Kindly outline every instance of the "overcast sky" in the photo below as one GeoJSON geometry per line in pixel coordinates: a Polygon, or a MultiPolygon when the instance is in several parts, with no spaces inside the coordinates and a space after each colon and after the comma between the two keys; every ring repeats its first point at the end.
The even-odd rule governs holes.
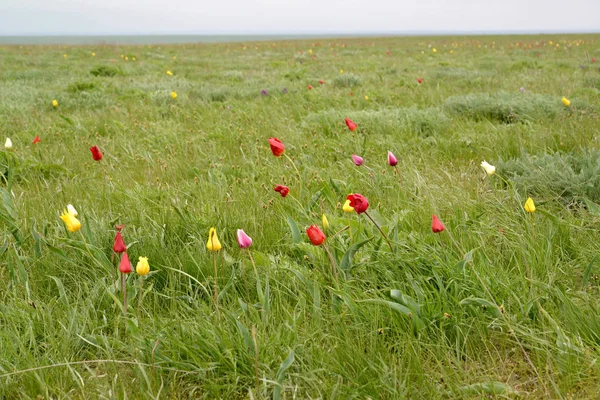
{"type": "Polygon", "coordinates": [[[0,35],[50,35],[187,34],[336,33],[469,32],[600,32],[600,0],[219,0],[215,1],[197,0],[0,0],[0,35]]]}

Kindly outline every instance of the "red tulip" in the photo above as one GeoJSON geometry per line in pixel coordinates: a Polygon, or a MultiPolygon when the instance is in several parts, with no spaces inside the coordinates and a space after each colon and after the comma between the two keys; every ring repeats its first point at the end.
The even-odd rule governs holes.
{"type": "Polygon", "coordinates": [[[308,90],[309,90],[313,89],[312,85],[308,85],[307,88],[308,86],[308,90]]]}
{"type": "Polygon", "coordinates": [[[122,237],[120,230],[119,230],[116,235],[113,246],[113,251],[117,253],[121,253],[126,252],[127,248],[122,237]]]}
{"type": "Polygon", "coordinates": [[[319,227],[315,225],[311,225],[306,231],[307,235],[308,235],[309,239],[313,245],[318,246],[322,245],[325,242],[326,238],[325,234],[321,231],[319,227]]]}
{"type": "Polygon", "coordinates": [[[127,252],[123,252],[119,266],[119,271],[124,274],[128,274],[132,272],[132,269],[131,265],[127,252]]]}
{"type": "Polygon", "coordinates": [[[40,141],[41,143],[41,140],[39,136],[40,135],[36,135],[36,136],[33,141],[32,143],[35,144],[39,143],[40,141]]]}
{"type": "Polygon", "coordinates": [[[92,155],[92,156],[95,161],[99,161],[102,159],[103,155],[99,148],[96,145],[90,148],[92,155]]]}
{"type": "Polygon", "coordinates": [[[366,212],[369,206],[368,200],[363,196],[360,194],[355,193],[347,196],[347,200],[351,201],[350,202],[350,206],[359,214],[366,212]]]}
{"type": "Polygon", "coordinates": [[[596,62],[596,58],[592,58],[591,62],[592,60],[592,63],[595,63],[596,62]]]}
{"type": "Polygon", "coordinates": [[[387,55],[391,55],[391,53],[389,50],[387,51],[386,52],[387,55]]]}
{"type": "Polygon", "coordinates": [[[445,226],[444,225],[438,218],[435,214],[432,217],[432,230],[434,233],[438,233],[443,231],[445,230],[445,226]]]}
{"type": "Polygon", "coordinates": [[[275,157],[279,157],[284,154],[285,150],[285,146],[283,144],[279,139],[275,138],[269,138],[268,141],[272,152],[275,157]]]}
{"type": "Polygon", "coordinates": [[[273,190],[280,193],[282,197],[286,197],[288,194],[290,190],[287,186],[279,185],[277,185],[273,190]]]}
{"type": "Polygon", "coordinates": [[[398,162],[397,159],[394,154],[390,151],[388,151],[388,164],[393,167],[394,166],[396,166],[398,162]]]}
{"type": "Polygon", "coordinates": [[[322,80],[317,81],[319,82],[319,84],[323,85],[324,84],[324,80],[320,79],[322,80]]]}
{"type": "Polygon", "coordinates": [[[345,122],[347,126],[351,131],[355,131],[357,128],[358,127],[356,123],[354,123],[351,119],[347,118],[346,117],[345,122]]]}
{"type": "Polygon", "coordinates": [[[423,79],[419,77],[418,79],[417,77],[417,81],[420,85],[423,81],[423,79]]]}

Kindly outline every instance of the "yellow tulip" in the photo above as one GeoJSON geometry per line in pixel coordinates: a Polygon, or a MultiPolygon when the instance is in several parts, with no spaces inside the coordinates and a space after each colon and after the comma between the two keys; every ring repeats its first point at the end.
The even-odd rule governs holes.
{"type": "Polygon", "coordinates": [[[96,53],[94,52],[92,52],[92,56],[95,57],[96,55],[96,53]]]}
{"type": "Polygon", "coordinates": [[[350,206],[350,200],[346,200],[342,208],[344,212],[348,212],[349,213],[354,212],[354,208],[350,206]]]}
{"type": "Polygon", "coordinates": [[[54,99],[53,101],[52,99],[52,104],[55,108],[56,107],[59,105],[58,101],[54,99]]]}
{"type": "Polygon", "coordinates": [[[571,102],[566,97],[562,97],[562,101],[565,106],[568,107],[570,106],[571,102]]]}
{"type": "Polygon", "coordinates": [[[437,51],[436,47],[435,49],[434,47],[432,51],[434,52],[432,53],[434,53],[438,52],[437,51]]]}
{"type": "Polygon", "coordinates": [[[524,208],[526,212],[530,213],[534,213],[536,210],[536,208],[533,200],[530,196],[526,201],[524,205],[524,208]]]}
{"type": "Polygon", "coordinates": [[[322,224],[324,229],[327,230],[329,226],[329,223],[327,218],[325,214],[323,214],[322,217],[322,224]]]}
{"type": "Polygon", "coordinates": [[[147,257],[141,257],[140,255],[138,262],[136,266],[136,271],[138,275],[144,276],[148,274],[150,269],[147,257]]]}
{"type": "Polygon", "coordinates": [[[369,98],[368,95],[365,95],[365,100],[367,100],[368,102],[369,98]]]}
{"type": "Polygon", "coordinates": [[[166,73],[167,75],[171,76],[174,74],[169,70],[167,70],[166,73]]]}
{"type": "Polygon", "coordinates": [[[342,69],[340,69],[340,74],[343,74],[344,72],[344,70],[342,69]]]}
{"type": "Polygon", "coordinates": [[[134,57],[132,57],[132,61],[136,61],[136,58],[134,57]]]}
{"type": "Polygon", "coordinates": [[[222,246],[217,235],[216,229],[214,227],[209,229],[209,238],[207,244],[207,249],[212,252],[220,251],[218,250],[222,249],[222,246]]]}
{"type": "Polygon", "coordinates": [[[66,227],[69,232],[76,232],[80,230],[81,228],[81,223],[74,215],[70,213],[66,210],[64,210],[60,217],[63,221],[65,223],[66,227]]]}
{"type": "Polygon", "coordinates": [[[171,91],[171,96],[174,100],[175,99],[177,98],[177,93],[173,91],[172,93],[171,91]]]}

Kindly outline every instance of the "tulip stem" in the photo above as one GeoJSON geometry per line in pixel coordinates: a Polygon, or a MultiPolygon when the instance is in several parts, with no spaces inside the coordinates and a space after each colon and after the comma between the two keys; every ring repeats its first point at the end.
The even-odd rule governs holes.
{"type": "Polygon", "coordinates": [[[288,153],[284,153],[284,155],[286,158],[292,165],[295,171],[299,178],[299,179],[301,183],[302,179],[298,169],[297,168],[294,162],[287,154],[288,153]]]}
{"type": "Polygon", "coordinates": [[[386,234],[385,234],[381,228],[375,221],[368,213],[367,211],[364,211],[364,214],[370,219],[380,232],[387,242],[389,246],[391,251],[394,252],[392,245],[389,239],[386,234]]]}
{"type": "Polygon", "coordinates": [[[403,179],[397,166],[398,165],[394,166],[394,169],[398,176],[401,184],[402,190],[405,191],[405,188],[403,179]]]}
{"type": "Polygon", "coordinates": [[[328,256],[332,266],[334,273],[335,280],[336,282],[336,286],[340,287],[339,286],[339,282],[338,278],[337,267],[334,259],[330,251],[326,245],[322,245],[325,250],[328,256]]]}
{"type": "Polygon", "coordinates": [[[125,317],[127,313],[127,299],[126,280],[126,274],[123,274],[122,272],[121,277],[122,284],[123,298],[123,310],[125,317]]]}
{"type": "Polygon", "coordinates": [[[216,310],[217,316],[219,319],[218,299],[218,288],[217,269],[215,252],[213,250],[212,254],[212,258],[214,270],[214,299],[216,310]]]}
{"type": "Polygon", "coordinates": [[[248,247],[247,252],[248,254],[250,259],[256,276],[258,277],[258,274],[254,260],[251,253],[250,249],[248,247]]]}
{"type": "Polygon", "coordinates": [[[140,308],[141,310],[143,291],[143,285],[144,277],[140,275],[140,284],[139,291],[138,310],[138,315],[139,317],[140,308]]]}

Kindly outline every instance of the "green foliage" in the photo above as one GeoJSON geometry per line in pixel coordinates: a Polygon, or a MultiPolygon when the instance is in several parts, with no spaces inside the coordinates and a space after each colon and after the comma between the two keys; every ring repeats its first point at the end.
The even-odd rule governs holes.
{"type": "Polygon", "coordinates": [[[122,72],[119,68],[110,66],[98,66],[90,70],[90,74],[97,77],[112,77],[123,74],[122,73],[122,72]]]}
{"type": "Polygon", "coordinates": [[[361,80],[359,76],[349,73],[345,73],[343,74],[339,74],[333,81],[334,87],[347,88],[352,88],[357,87],[361,85],[361,80]]]}

